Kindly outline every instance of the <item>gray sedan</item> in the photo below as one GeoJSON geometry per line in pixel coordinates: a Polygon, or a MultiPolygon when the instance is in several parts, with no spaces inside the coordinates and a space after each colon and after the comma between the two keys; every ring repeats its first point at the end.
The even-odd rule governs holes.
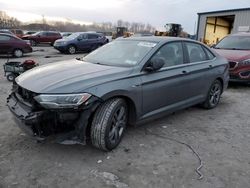
{"type": "Polygon", "coordinates": [[[14,82],[13,91],[7,99],[7,104],[19,126],[29,134],[38,139],[42,140],[51,135],[58,135],[60,143],[79,143],[84,144],[88,137],[94,146],[103,150],[112,150],[120,143],[127,125],[132,124],[139,124],[157,117],[163,116],[173,112],[200,103],[204,108],[211,109],[218,105],[222,92],[227,88],[229,77],[227,60],[212,51],[206,46],[198,42],[181,38],[167,37],[134,37],[125,39],[118,39],[98,49],[81,59],[69,60],[38,67],[19,76],[14,82]]]}

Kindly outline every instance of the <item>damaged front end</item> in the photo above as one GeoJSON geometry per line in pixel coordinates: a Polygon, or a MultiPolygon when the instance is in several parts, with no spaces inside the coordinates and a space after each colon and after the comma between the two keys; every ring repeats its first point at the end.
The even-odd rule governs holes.
{"type": "Polygon", "coordinates": [[[87,127],[90,122],[89,121],[91,115],[95,110],[100,102],[98,98],[89,94],[51,94],[53,95],[45,94],[47,95],[38,94],[21,87],[15,83],[14,83],[12,92],[7,99],[7,105],[12,113],[15,121],[20,128],[27,134],[35,138],[40,141],[45,140],[48,136],[56,140],[56,142],[63,144],[86,144],[86,135],[87,127]]]}

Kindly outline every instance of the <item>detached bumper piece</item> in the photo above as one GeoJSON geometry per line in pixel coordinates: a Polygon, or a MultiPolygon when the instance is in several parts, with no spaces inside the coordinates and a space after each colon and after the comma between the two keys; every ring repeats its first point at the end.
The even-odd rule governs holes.
{"type": "Polygon", "coordinates": [[[32,105],[19,99],[18,94],[12,93],[7,99],[7,105],[12,113],[15,121],[20,128],[27,134],[35,138],[40,141],[45,140],[45,138],[54,135],[56,141],[63,144],[74,144],[76,143],[85,144],[85,128],[87,123],[88,117],[83,118],[84,112],[75,110],[69,111],[57,110],[59,111],[53,111],[41,109],[34,109],[34,105],[32,105]],[[84,119],[86,123],[83,122],[79,123],[84,119]]]}

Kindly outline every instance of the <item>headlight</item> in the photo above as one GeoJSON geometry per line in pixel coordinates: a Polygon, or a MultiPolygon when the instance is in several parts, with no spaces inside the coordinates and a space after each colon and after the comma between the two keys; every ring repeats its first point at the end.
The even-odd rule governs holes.
{"type": "Polygon", "coordinates": [[[68,43],[65,41],[61,41],[59,42],[55,42],[54,44],[55,46],[66,45],[68,43]]]}
{"type": "Polygon", "coordinates": [[[250,59],[245,59],[247,60],[244,60],[240,63],[243,65],[250,65],[250,59]]]}
{"type": "Polygon", "coordinates": [[[75,108],[84,103],[91,97],[91,94],[85,93],[81,93],[83,94],[42,94],[35,97],[34,98],[37,102],[41,104],[44,108],[51,109],[70,108],[75,108]]]}

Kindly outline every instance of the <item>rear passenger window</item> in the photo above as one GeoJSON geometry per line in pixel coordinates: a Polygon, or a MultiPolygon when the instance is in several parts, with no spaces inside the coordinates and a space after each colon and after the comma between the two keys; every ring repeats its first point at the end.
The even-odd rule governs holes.
{"type": "Polygon", "coordinates": [[[178,65],[183,64],[183,54],[182,43],[180,42],[171,42],[173,43],[169,43],[160,48],[159,51],[151,58],[163,58],[165,63],[164,66],[164,67],[168,67],[178,65]]]}
{"type": "Polygon", "coordinates": [[[57,33],[51,33],[53,32],[49,33],[51,32],[47,33],[48,36],[57,36],[57,33]]]}
{"type": "Polygon", "coordinates": [[[98,37],[98,35],[90,34],[88,34],[88,39],[97,39],[98,37]]]}
{"type": "Polygon", "coordinates": [[[199,44],[188,42],[186,42],[186,44],[188,52],[190,63],[196,62],[205,61],[207,60],[206,55],[201,45],[199,44]]]}
{"type": "Polygon", "coordinates": [[[214,59],[215,56],[214,55],[211,51],[204,47],[203,48],[207,54],[208,58],[208,60],[210,60],[214,59]]]}

